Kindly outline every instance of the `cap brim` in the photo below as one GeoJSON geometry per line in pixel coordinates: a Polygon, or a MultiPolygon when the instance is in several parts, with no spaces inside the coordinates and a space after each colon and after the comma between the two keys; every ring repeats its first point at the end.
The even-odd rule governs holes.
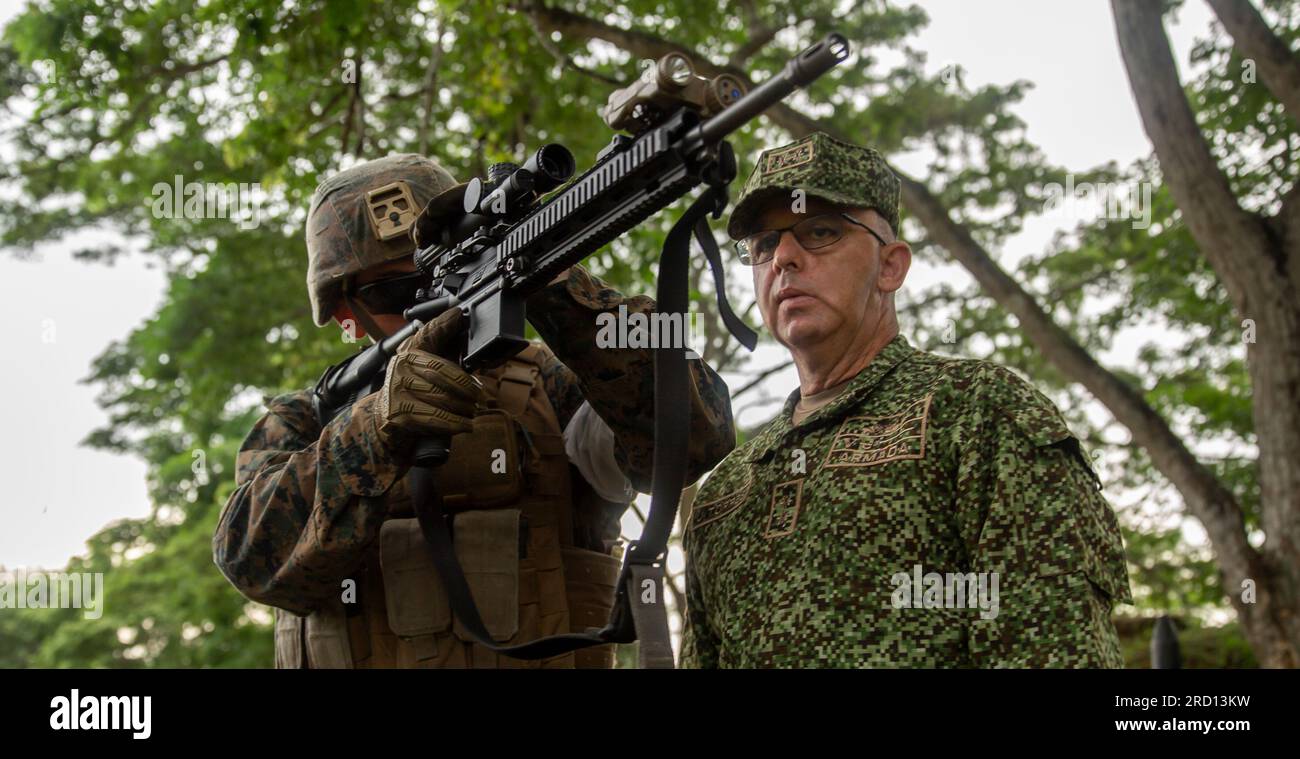
{"type": "Polygon", "coordinates": [[[758,216],[771,199],[788,194],[794,188],[774,187],[768,187],[756,191],[742,199],[737,205],[728,219],[727,232],[731,240],[738,240],[753,232],[758,216]]]}
{"type": "Polygon", "coordinates": [[[729,218],[726,232],[732,240],[738,240],[756,231],[758,218],[773,199],[780,197],[788,198],[791,192],[797,189],[804,191],[806,196],[820,199],[829,202],[851,207],[860,207],[850,198],[840,194],[811,187],[794,186],[778,186],[762,188],[743,198],[729,218]]]}

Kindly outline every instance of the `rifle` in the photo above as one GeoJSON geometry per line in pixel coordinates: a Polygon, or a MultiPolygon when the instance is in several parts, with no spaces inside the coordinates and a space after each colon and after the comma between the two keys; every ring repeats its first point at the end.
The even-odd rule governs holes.
{"type": "MultiPolygon", "coordinates": [[[[522,166],[498,163],[485,181],[476,178],[465,187],[462,216],[443,227],[436,240],[414,252],[415,264],[433,282],[404,314],[408,325],[326,372],[312,395],[322,425],[359,397],[378,388],[388,361],[419,326],[451,308],[460,308],[469,317],[462,367],[471,372],[499,365],[525,347],[525,301],[566,269],[703,184],[708,186],[667,235],[660,263],[656,302],[660,313],[684,315],[688,309],[687,265],[692,234],[704,249],[715,279],[720,315],[734,336],[752,350],[757,338],[734,313],[726,301],[721,258],[705,217],[718,217],[727,204],[727,186],[736,176],[735,156],[725,138],[762,112],[848,57],[849,47],[845,37],[833,32],[793,57],[780,72],[747,93],[734,77],[699,78],[685,55],[670,53],[637,82],[612,94],[603,112],[608,125],[634,134],[617,134],[584,174],[569,182],[576,164],[571,153],[559,144],[544,145],[522,166]]],[[[418,442],[409,478],[412,500],[456,616],[470,635],[492,650],[519,658],[546,658],[591,645],[640,639],[643,666],[673,666],[662,599],[662,566],[686,470],[687,421],[671,411],[688,397],[688,380],[683,348],[660,349],[655,352],[655,442],[651,508],[641,538],[628,546],[613,614],[606,628],[553,636],[511,647],[497,646],[483,626],[453,551],[441,502],[434,490],[432,468],[446,461],[450,440],[431,438],[418,442]]]]}

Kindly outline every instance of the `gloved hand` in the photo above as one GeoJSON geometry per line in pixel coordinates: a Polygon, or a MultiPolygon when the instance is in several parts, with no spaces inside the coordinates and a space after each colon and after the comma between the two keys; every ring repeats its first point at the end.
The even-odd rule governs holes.
{"type": "Polygon", "coordinates": [[[401,345],[389,365],[384,385],[378,392],[378,431],[381,443],[390,451],[405,453],[418,439],[434,435],[449,435],[471,431],[476,406],[483,398],[483,389],[480,383],[448,358],[459,339],[463,318],[459,309],[454,308],[424,325],[401,345]]]}

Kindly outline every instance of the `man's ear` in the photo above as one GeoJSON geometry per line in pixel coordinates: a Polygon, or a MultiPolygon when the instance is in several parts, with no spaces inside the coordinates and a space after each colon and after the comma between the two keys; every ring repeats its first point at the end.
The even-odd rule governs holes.
{"type": "Polygon", "coordinates": [[[891,293],[899,289],[903,284],[910,268],[912,253],[909,245],[902,241],[897,241],[882,247],[880,254],[880,268],[878,280],[878,286],[881,291],[891,293]]]}
{"type": "Polygon", "coordinates": [[[344,331],[350,334],[353,339],[361,339],[366,337],[366,332],[356,318],[351,308],[345,303],[341,303],[336,309],[333,315],[333,319],[339,324],[344,331]]]}

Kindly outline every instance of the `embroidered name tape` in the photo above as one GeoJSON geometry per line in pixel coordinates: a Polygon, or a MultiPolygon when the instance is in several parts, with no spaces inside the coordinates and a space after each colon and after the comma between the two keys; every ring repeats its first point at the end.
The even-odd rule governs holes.
{"type": "Polygon", "coordinates": [[[691,528],[699,528],[724,517],[735,511],[746,502],[752,483],[752,476],[748,475],[743,485],[720,497],[704,503],[696,503],[692,509],[690,520],[691,528]]]}
{"type": "Polygon", "coordinates": [[[768,155],[763,168],[762,175],[766,175],[811,163],[814,157],[814,145],[810,142],[795,145],[791,147],[768,155]]]}
{"type": "Polygon", "coordinates": [[[833,440],[823,467],[866,467],[899,460],[925,458],[925,436],[932,393],[915,402],[899,414],[875,417],[850,417],[842,423],[833,440]]]}

